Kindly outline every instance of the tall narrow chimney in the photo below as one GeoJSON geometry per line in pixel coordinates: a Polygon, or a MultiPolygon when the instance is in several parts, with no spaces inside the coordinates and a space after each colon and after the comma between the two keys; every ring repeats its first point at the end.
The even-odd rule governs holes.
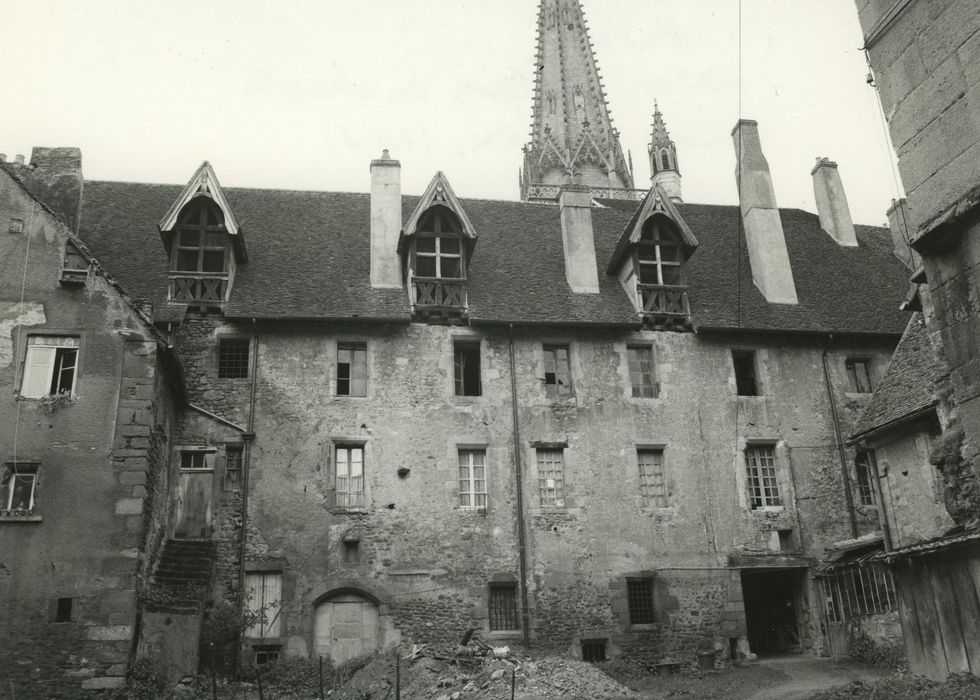
{"type": "Polygon", "coordinates": [[[566,278],[571,290],[576,293],[599,293],[598,271],[596,258],[591,207],[591,191],[589,187],[578,185],[567,185],[562,188],[559,198],[559,205],[566,278]]]}
{"type": "Polygon", "coordinates": [[[399,161],[391,159],[386,148],[380,159],[371,161],[370,224],[370,279],[372,288],[402,288],[402,274],[398,246],[402,223],[402,211],[399,161]]]}
{"type": "Polygon", "coordinates": [[[896,256],[909,270],[914,271],[922,264],[920,255],[910,246],[909,242],[914,232],[911,228],[913,224],[906,197],[898,200],[892,200],[892,205],[887,211],[887,216],[892,239],[894,252],[896,256]]]}
{"type": "Polygon", "coordinates": [[[732,132],[737,157],[736,174],[742,216],[753,279],[768,302],[775,303],[798,304],[793,276],[768,164],[762,152],[757,121],[742,119],[737,123],[732,132]]]}
{"type": "Polygon", "coordinates": [[[823,157],[816,160],[816,164],[811,172],[817,210],[821,226],[839,245],[856,247],[858,244],[850,212],[838,169],[837,163],[823,157]]]}

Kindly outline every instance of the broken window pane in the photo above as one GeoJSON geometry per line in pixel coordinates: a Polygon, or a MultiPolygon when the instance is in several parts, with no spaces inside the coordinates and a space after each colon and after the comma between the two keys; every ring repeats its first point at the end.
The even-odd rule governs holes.
{"type": "Polygon", "coordinates": [[[545,372],[545,387],[546,395],[550,398],[568,397],[572,395],[572,388],[570,372],[569,349],[567,345],[545,345],[543,349],[545,372]]]}

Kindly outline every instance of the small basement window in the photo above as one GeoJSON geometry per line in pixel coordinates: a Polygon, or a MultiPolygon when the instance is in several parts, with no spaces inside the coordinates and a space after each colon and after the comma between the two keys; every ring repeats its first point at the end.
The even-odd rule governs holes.
{"type": "Polygon", "coordinates": [[[590,663],[607,661],[606,652],[607,639],[582,639],[581,644],[582,660],[590,663]]]}
{"type": "Polygon", "coordinates": [[[218,349],[218,378],[225,379],[240,379],[249,377],[249,358],[251,341],[247,338],[225,338],[219,340],[218,349]]]}
{"type": "Polygon", "coordinates": [[[254,657],[254,662],[256,666],[262,666],[276,662],[280,659],[281,646],[277,645],[262,645],[253,647],[254,657]]]}
{"type": "Polygon", "coordinates": [[[756,371],[756,360],[754,351],[736,350],[732,350],[732,356],[736,382],[737,394],[740,396],[755,396],[759,395],[759,389],[756,371]]]}
{"type": "Polygon", "coordinates": [[[466,341],[455,341],[454,346],[454,390],[456,396],[481,396],[480,342],[466,341]]]}
{"type": "Polygon", "coordinates": [[[653,599],[653,579],[649,578],[627,579],[627,597],[630,625],[650,624],[655,623],[653,599]]]}

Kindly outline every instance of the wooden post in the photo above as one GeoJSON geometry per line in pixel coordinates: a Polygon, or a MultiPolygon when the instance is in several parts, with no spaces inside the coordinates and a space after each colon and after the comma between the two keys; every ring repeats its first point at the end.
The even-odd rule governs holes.
{"type": "Polygon", "coordinates": [[[400,700],[400,656],[398,652],[398,648],[395,646],[395,659],[396,663],[395,686],[395,700],[400,700]]]}
{"type": "Polygon", "coordinates": [[[260,665],[256,664],[256,677],[259,695],[259,700],[264,700],[264,695],[261,677],[260,665]]]}
{"type": "Polygon", "coordinates": [[[511,700],[514,700],[515,696],[516,682],[516,669],[512,669],[511,695],[511,700]]]}
{"type": "Polygon", "coordinates": [[[215,647],[214,642],[209,643],[211,655],[210,666],[212,700],[217,700],[217,688],[215,666],[215,647]]]}
{"type": "Polygon", "coordinates": [[[324,694],[323,675],[323,659],[322,655],[318,655],[319,671],[319,690],[320,700],[324,700],[325,698],[324,694]]]}

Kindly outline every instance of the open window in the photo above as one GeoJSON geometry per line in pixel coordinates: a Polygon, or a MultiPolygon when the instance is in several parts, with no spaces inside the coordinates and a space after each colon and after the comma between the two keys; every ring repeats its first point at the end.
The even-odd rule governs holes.
{"type": "Polygon", "coordinates": [[[545,372],[544,379],[545,392],[548,398],[567,398],[573,396],[573,391],[571,375],[569,345],[562,345],[545,344],[543,348],[544,368],[545,372]]]}
{"type": "Polygon", "coordinates": [[[737,396],[760,396],[756,367],[756,355],[754,351],[733,349],[732,354],[733,368],[735,376],[737,396]]]}
{"type": "Polygon", "coordinates": [[[90,264],[88,259],[70,239],[66,244],[61,273],[60,282],[64,286],[79,285],[84,285],[87,279],[90,264]]]}
{"type": "Polygon", "coordinates": [[[27,337],[27,348],[20,394],[21,398],[41,398],[47,396],[71,396],[75,394],[80,344],[78,336],[58,336],[32,335],[27,337]]]}
{"type": "Polygon", "coordinates": [[[336,395],[343,396],[363,397],[367,396],[367,352],[366,343],[360,342],[340,342],[337,346],[336,381],[336,395]]]}
{"type": "Polygon", "coordinates": [[[454,393],[458,396],[480,396],[482,392],[481,388],[480,345],[478,341],[464,340],[466,341],[454,341],[453,345],[454,355],[454,393]]]}
{"type": "Polygon", "coordinates": [[[870,358],[847,358],[845,365],[849,379],[851,391],[855,393],[871,393],[874,388],[872,379],[871,362],[870,358]]]}
{"type": "Polygon", "coordinates": [[[8,462],[5,467],[0,485],[0,515],[13,516],[23,516],[32,514],[36,504],[36,495],[40,464],[32,462],[8,462]]]}

